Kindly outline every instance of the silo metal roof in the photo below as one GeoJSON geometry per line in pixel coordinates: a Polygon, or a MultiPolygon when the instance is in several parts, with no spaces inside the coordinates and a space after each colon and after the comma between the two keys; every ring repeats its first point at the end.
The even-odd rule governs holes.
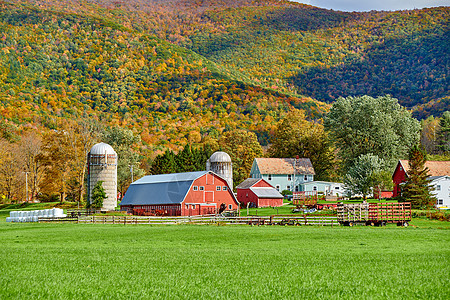
{"type": "Polygon", "coordinates": [[[102,155],[107,154],[112,154],[117,155],[117,154],[112,147],[108,144],[101,142],[102,143],[98,143],[93,146],[90,151],[90,154],[102,155]]]}
{"type": "Polygon", "coordinates": [[[218,151],[214,153],[213,153],[210,158],[210,162],[232,162],[231,158],[230,157],[226,152],[218,151]]]}

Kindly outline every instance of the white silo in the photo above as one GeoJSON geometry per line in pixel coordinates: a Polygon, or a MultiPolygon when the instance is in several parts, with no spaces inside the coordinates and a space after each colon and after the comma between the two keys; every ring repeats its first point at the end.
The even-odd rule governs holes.
{"type": "Polygon", "coordinates": [[[226,180],[231,190],[233,189],[233,180],[232,161],[229,155],[225,152],[219,151],[213,153],[206,163],[206,171],[212,171],[220,176],[226,180]]]}
{"type": "Polygon", "coordinates": [[[107,197],[103,202],[102,210],[114,210],[117,206],[117,168],[118,158],[117,154],[111,146],[105,143],[98,143],[92,147],[88,155],[88,193],[89,202],[92,203],[91,199],[92,191],[97,182],[101,181],[107,197]]]}

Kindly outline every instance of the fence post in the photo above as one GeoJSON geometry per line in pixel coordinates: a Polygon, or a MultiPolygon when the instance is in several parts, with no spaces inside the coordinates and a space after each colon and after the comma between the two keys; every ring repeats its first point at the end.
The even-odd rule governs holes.
{"type": "Polygon", "coordinates": [[[124,218],[124,225],[126,225],[126,215],[124,218]]]}
{"type": "Polygon", "coordinates": [[[112,220],[114,225],[115,223],[115,217],[114,215],[112,219],[114,220],[112,220]]]}

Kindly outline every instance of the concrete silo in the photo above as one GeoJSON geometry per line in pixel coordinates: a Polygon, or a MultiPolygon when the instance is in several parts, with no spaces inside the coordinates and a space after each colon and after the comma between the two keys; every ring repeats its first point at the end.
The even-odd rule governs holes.
{"type": "Polygon", "coordinates": [[[105,143],[98,143],[92,147],[88,155],[88,195],[89,203],[92,203],[91,199],[92,191],[97,182],[101,181],[107,197],[103,202],[102,210],[114,210],[117,205],[117,168],[118,158],[117,154],[111,146],[105,143]]]}
{"type": "Polygon", "coordinates": [[[233,179],[232,162],[230,156],[225,152],[218,151],[218,152],[213,153],[206,163],[206,171],[212,171],[220,176],[226,180],[231,190],[233,189],[233,179]]]}

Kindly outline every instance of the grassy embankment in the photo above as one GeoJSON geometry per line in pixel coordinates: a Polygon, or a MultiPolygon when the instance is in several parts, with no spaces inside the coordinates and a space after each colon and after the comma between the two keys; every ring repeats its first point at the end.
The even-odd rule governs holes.
{"type": "Polygon", "coordinates": [[[449,263],[450,255],[448,230],[433,228],[400,228],[389,226],[384,228],[364,227],[294,227],[264,226],[260,227],[240,226],[171,226],[52,224],[0,223],[1,256],[0,299],[85,299],[111,298],[220,299],[353,299],[357,298],[414,299],[449,299],[449,263]]]}

